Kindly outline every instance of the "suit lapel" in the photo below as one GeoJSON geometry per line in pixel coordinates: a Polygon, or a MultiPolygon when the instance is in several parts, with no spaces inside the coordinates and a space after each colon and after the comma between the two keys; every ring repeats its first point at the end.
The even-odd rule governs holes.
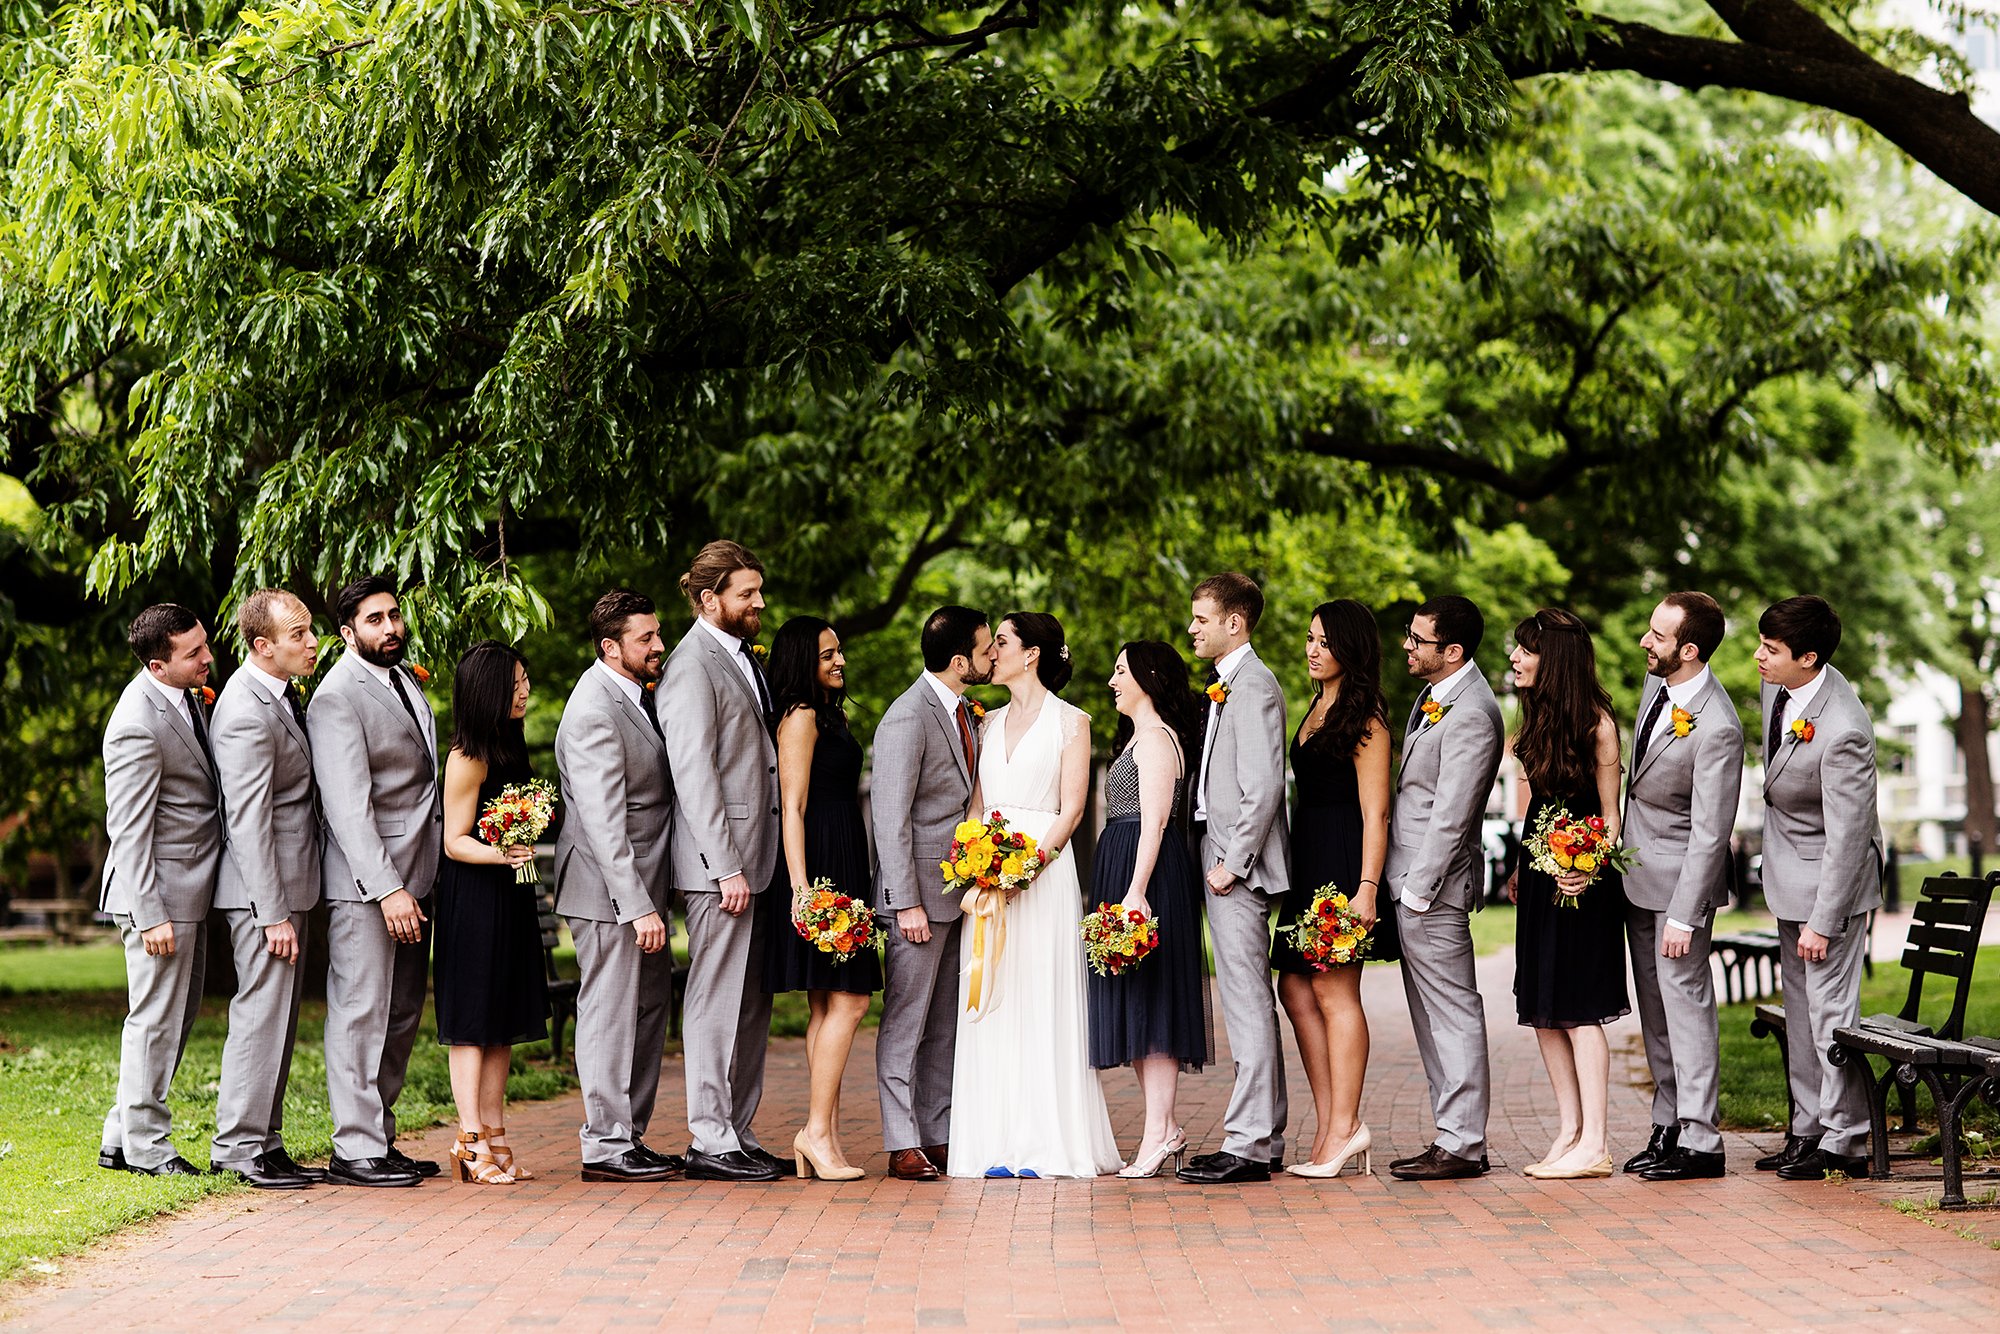
{"type": "MultiPolygon", "coordinates": [[[[1801,746],[1787,726],[1777,754],[1767,768],[1765,787],[1767,794],[1771,785],[1788,764],[1793,755],[1801,746]]],[[[1803,721],[1814,722],[1825,708],[1837,683],[1842,680],[1835,669],[1828,667],[1823,672],[1824,677],[1807,712],[1800,715],[1803,721]]],[[[1766,719],[1767,736],[1769,723],[1766,719]]]]}
{"type": "Polygon", "coordinates": [[[635,704],[627,693],[615,682],[601,679],[602,675],[594,667],[589,670],[599,678],[597,682],[599,689],[606,694],[617,716],[648,745],[658,750],[664,750],[663,735],[655,731],[653,724],[647,717],[642,704],[635,704]]]}
{"type": "Polygon", "coordinates": [[[918,686],[923,692],[924,700],[948,743],[948,748],[961,775],[970,784],[972,777],[966,759],[964,744],[955,719],[927,681],[919,681],[918,686]]]}
{"type": "Polygon", "coordinates": [[[699,620],[691,629],[690,633],[699,637],[698,641],[706,654],[712,670],[720,673],[740,689],[753,708],[761,712],[762,704],[754,687],[709,630],[699,620]]]}
{"type": "Polygon", "coordinates": [[[148,683],[146,687],[146,695],[157,712],[164,717],[168,730],[177,736],[201,769],[213,779],[217,777],[216,773],[187,720],[162,697],[160,692],[148,683]]]}
{"type": "Polygon", "coordinates": [[[427,756],[431,754],[430,743],[422,734],[417,722],[397,697],[393,687],[379,678],[361,662],[352,648],[341,661],[349,667],[350,673],[359,680],[361,689],[368,694],[400,724],[412,740],[416,742],[427,756]]]}
{"type": "MultiPolygon", "coordinates": [[[[1632,781],[1636,781],[1639,776],[1653,767],[1659,756],[1665,753],[1674,742],[1681,740],[1671,725],[1671,714],[1674,707],[1670,697],[1662,713],[1670,720],[1669,731],[1657,740],[1649,743],[1643,763],[1632,775],[1632,781]]],[[[1712,676],[1693,703],[1695,707],[1689,711],[1691,718],[1698,721],[1718,686],[1712,676]]],[[[1641,710],[1641,721],[1650,703],[1650,695],[1641,710]]],[[[1658,688],[1663,692],[1667,689],[1662,682],[1658,688]]]]}
{"type": "MultiPolygon", "coordinates": [[[[310,741],[300,728],[288,701],[273,698],[265,691],[252,684],[251,688],[253,695],[261,704],[274,712],[283,731],[292,738],[305,756],[310,757],[310,741]]],[[[288,682],[285,690],[293,689],[288,682]]]]}

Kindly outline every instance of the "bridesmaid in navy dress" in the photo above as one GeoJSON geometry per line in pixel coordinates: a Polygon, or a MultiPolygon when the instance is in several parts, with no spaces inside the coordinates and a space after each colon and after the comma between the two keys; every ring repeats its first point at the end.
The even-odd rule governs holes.
{"type": "Polygon", "coordinates": [[[844,713],[844,660],[838,635],[824,619],[802,615],[786,622],[773,639],[768,680],[779,721],[777,735],[783,850],[771,888],[759,897],[764,943],[764,987],[769,992],[807,991],[810,1013],[806,1041],[810,1078],[809,1120],[792,1145],[802,1173],[830,1180],[853,1180],[865,1174],[846,1160],[839,1143],[839,1090],[854,1036],[883,980],[879,955],[871,945],[843,964],[809,944],[796,932],[793,891],[818,879],[830,880],[835,891],[874,904],[868,838],[858,797],[864,749],[848,728],[844,713]]]}
{"type": "MultiPolygon", "coordinates": [[[[1357,917],[1371,925],[1366,960],[1399,959],[1394,913],[1381,913],[1379,882],[1387,852],[1391,775],[1387,705],[1381,686],[1380,636],[1373,613],[1356,601],[1341,598],[1315,609],[1307,639],[1307,668],[1317,690],[1290,749],[1297,790],[1291,824],[1292,878],[1279,924],[1280,932],[1298,923],[1310,909],[1316,891],[1329,884],[1346,893],[1357,917]]],[[[1315,1105],[1316,1127],[1310,1160],[1287,1167],[1294,1176],[1333,1177],[1357,1154],[1368,1172],[1372,1135],[1359,1114],[1371,1038],[1361,1002],[1359,963],[1317,971],[1282,934],[1272,948],[1280,997],[1290,1018],[1315,1105]]]]}

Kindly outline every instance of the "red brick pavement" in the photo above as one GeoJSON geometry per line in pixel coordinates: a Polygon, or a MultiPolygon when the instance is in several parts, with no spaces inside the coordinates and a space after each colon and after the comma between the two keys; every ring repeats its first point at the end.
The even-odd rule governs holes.
{"type": "MultiPolygon", "coordinates": [[[[1841,1184],[1785,1185],[1747,1168],[1763,1145],[1732,1135],[1728,1179],[1661,1187],[1625,1178],[1550,1184],[1522,1178],[1515,1165],[1538,1156],[1554,1128],[1532,1036],[1512,1024],[1509,955],[1482,960],[1496,1075],[1492,1175],[1475,1182],[1412,1186],[1379,1177],[1204,1190],[1171,1181],[901,1183],[884,1177],[878,1152],[866,1180],[850,1184],[585,1186],[574,1177],[576,1099],[520,1107],[511,1114],[515,1147],[543,1178],[507,1189],[429,1183],[415,1192],[322,1188],[294,1195],[231,1197],[136,1231],[68,1265],[63,1278],[5,1293],[9,1323],[40,1329],[312,1327],[316,1329],[670,1326],[679,1329],[975,1329],[1336,1326],[1343,1329],[1824,1327],[1828,1325],[2000,1327],[2000,1252],[1898,1213],[1841,1184]]],[[[1377,1042],[1365,1106],[1384,1160],[1428,1142],[1428,1102],[1394,968],[1370,968],[1364,990],[1377,1042]]],[[[800,1043],[776,1045],[759,1131],[777,1149],[800,1123],[805,1084],[800,1043]]],[[[1229,1085],[1219,1069],[1184,1081],[1183,1118],[1197,1144],[1214,1147],[1229,1085]]],[[[863,1040],[848,1071],[845,1139],[857,1151],[876,1134],[871,1043],[863,1040]]],[[[1648,1121],[1646,1093],[1621,1083],[1612,1097],[1619,1155],[1639,1146],[1648,1121]]],[[[1115,1124],[1129,1148],[1141,1116],[1132,1080],[1108,1079],[1115,1124]]],[[[1294,1071],[1295,1126],[1309,1129],[1309,1098],[1294,1071]]],[[[650,1137],[664,1147],[685,1142],[677,1114],[650,1137]]],[[[1637,1037],[1630,1019],[1614,1030],[1614,1043],[1637,1037]]],[[[449,1138],[440,1130],[424,1146],[441,1156],[449,1138]]]]}

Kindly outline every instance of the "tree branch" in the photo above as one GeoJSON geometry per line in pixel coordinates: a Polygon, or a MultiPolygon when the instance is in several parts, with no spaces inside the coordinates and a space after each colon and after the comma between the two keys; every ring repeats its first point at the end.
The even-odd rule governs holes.
{"type": "Polygon", "coordinates": [[[884,597],[874,605],[836,618],[833,627],[844,641],[883,629],[891,623],[907,603],[923,570],[931,561],[968,545],[963,536],[971,510],[967,506],[942,520],[933,515],[906,556],[884,597]]]}

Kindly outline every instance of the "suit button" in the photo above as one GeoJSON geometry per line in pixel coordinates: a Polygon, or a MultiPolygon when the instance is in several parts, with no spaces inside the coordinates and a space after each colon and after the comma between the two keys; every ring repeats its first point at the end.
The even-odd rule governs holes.
{"type": "Polygon", "coordinates": [[[775,774],[776,770],[775,766],[771,766],[768,770],[768,773],[775,774]]]}
{"type": "Polygon", "coordinates": [[[779,814],[779,808],[775,807],[770,808],[770,814],[775,815],[779,814]]]}

